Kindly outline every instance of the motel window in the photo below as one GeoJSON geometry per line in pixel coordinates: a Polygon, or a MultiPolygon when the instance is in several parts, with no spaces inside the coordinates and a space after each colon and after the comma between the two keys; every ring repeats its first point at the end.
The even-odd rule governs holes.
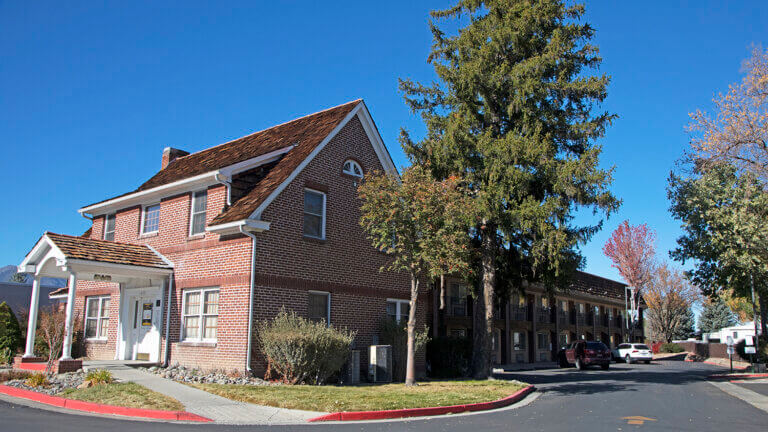
{"type": "Polygon", "coordinates": [[[190,217],[190,235],[195,235],[205,233],[206,220],[207,198],[207,191],[199,191],[192,194],[191,210],[190,217]]]}
{"type": "Polygon", "coordinates": [[[215,341],[217,337],[219,290],[218,288],[208,288],[204,289],[184,290],[182,310],[183,312],[182,321],[182,339],[186,341],[215,341]]]}
{"type": "Polygon", "coordinates": [[[513,350],[525,350],[526,348],[526,333],[522,332],[514,332],[513,335],[513,350]]]}
{"type": "Polygon", "coordinates": [[[85,338],[89,339],[106,339],[107,335],[109,320],[109,314],[110,296],[88,296],[86,300],[85,338]]]}
{"type": "Polygon", "coordinates": [[[391,299],[387,299],[387,316],[397,322],[407,322],[410,309],[410,302],[407,300],[391,299]]]}
{"type": "Polygon", "coordinates": [[[158,232],[159,228],[159,224],[160,204],[157,204],[144,207],[142,217],[142,234],[146,234],[158,232]]]}
{"type": "Polygon", "coordinates": [[[315,322],[323,322],[327,325],[330,325],[330,293],[324,292],[309,292],[308,299],[308,320],[315,322]]]}
{"type": "Polygon", "coordinates": [[[561,333],[559,336],[559,343],[560,347],[564,347],[564,346],[568,345],[568,334],[566,333],[561,333]]]}
{"type": "Polygon", "coordinates": [[[346,160],[343,166],[343,173],[357,177],[363,177],[363,171],[359,164],[352,160],[346,160]]]}
{"type": "Polygon", "coordinates": [[[467,316],[467,290],[465,285],[453,283],[449,285],[448,295],[449,299],[449,311],[452,316],[467,316]]]}
{"type": "Polygon", "coordinates": [[[103,240],[114,241],[115,235],[115,214],[109,214],[105,216],[104,231],[103,240]]]}
{"type": "Polygon", "coordinates": [[[466,338],[467,336],[467,330],[464,328],[452,328],[450,331],[450,336],[456,338],[466,338]]]}
{"type": "Polygon", "coordinates": [[[537,348],[540,350],[547,350],[549,349],[549,345],[548,336],[546,333],[537,333],[537,348]]]}
{"type": "Polygon", "coordinates": [[[304,192],[304,222],[303,233],[305,236],[322,239],[325,239],[325,224],[326,202],[326,195],[318,191],[307,189],[304,192]]]}
{"type": "Polygon", "coordinates": [[[568,302],[565,300],[561,300],[560,303],[560,310],[564,312],[568,311],[568,302]]]}

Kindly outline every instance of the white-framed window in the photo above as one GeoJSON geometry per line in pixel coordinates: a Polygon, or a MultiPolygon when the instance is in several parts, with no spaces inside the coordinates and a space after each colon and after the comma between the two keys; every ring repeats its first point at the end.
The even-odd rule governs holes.
{"type": "Polygon", "coordinates": [[[578,310],[580,314],[584,314],[585,310],[585,306],[584,303],[578,303],[578,310]]]}
{"type": "Polygon", "coordinates": [[[305,189],[304,194],[304,216],[303,233],[305,236],[322,239],[325,238],[326,193],[310,189],[305,189]]]}
{"type": "Polygon", "coordinates": [[[115,214],[106,214],[105,216],[104,227],[103,240],[114,241],[115,235],[115,214]]]}
{"type": "Polygon", "coordinates": [[[513,335],[513,350],[525,350],[526,348],[526,333],[524,332],[514,332],[513,335]]]}
{"type": "Polygon", "coordinates": [[[104,296],[92,296],[86,297],[85,339],[107,339],[108,326],[109,322],[109,317],[110,295],[104,296]]]}
{"type": "Polygon", "coordinates": [[[360,165],[356,161],[352,160],[345,160],[343,167],[343,173],[357,177],[363,177],[363,171],[360,165]]]}
{"type": "Polygon", "coordinates": [[[187,341],[216,341],[217,337],[219,293],[219,288],[205,288],[201,289],[188,289],[183,291],[182,320],[182,340],[187,341]]]}
{"type": "Polygon", "coordinates": [[[141,225],[141,234],[147,234],[154,233],[158,232],[159,228],[160,204],[152,204],[144,207],[142,212],[141,225]]]}
{"type": "Polygon", "coordinates": [[[326,325],[330,325],[330,293],[326,292],[313,291],[309,291],[308,296],[308,320],[315,322],[325,322],[326,325]]]}
{"type": "Polygon", "coordinates": [[[190,235],[195,235],[205,233],[206,220],[207,198],[207,190],[202,191],[195,192],[192,194],[190,215],[190,235]]]}
{"type": "Polygon", "coordinates": [[[407,322],[409,314],[410,308],[410,303],[408,300],[394,299],[387,299],[387,316],[397,322],[407,322]]]}

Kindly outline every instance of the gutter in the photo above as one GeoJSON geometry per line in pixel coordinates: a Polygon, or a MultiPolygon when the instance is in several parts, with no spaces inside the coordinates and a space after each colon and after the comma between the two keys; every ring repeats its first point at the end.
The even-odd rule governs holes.
{"type": "Polygon", "coordinates": [[[226,205],[227,207],[231,206],[231,180],[232,179],[228,180],[218,172],[217,172],[214,177],[216,181],[224,185],[225,185],[227,193],[226,194],[226,205]],[[220,176],[222,177],[224,178],[220,178],[220,176]]]}
{"type": "Polygon", "coordinates": [[[256,238],[254,234],[243,229],[242,224],[239,228],[240,233],[244,234],[252,239],[252,254],[250,278],[248,314],[247,342],[246,363],[246,370],[248,374],[252,373],[251,366],[252,337],[253,319],[253,309],[255,289],[256,252],[256,238]]]}

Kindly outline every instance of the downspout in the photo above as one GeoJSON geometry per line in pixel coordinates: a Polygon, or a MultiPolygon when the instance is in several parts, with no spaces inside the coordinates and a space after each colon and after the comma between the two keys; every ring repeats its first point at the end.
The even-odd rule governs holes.
{"type": "Polygon", "coordinates": [[[166,318],[165,339],[164,358],[163,367],[167,367],[169,364],[169,333],[170,329],[171,307],[172,295],[174,279],[174,274],[172,273],[168,279],[168,295],[166,305],[166,318]]]}
{"type": "Polygon", "coordinates": [[[253,317],[253,309],[255,289],[256,254],[256,238],[254,234],[244,230],[242,224],[239,228],[240,233],[244,234],[252,239],[252,254],[250,278],[249,300],[248,309],[247,347],[246,360],[246,370],[248,374],[252,373],[251,366],[252,337],[253,317]]]}
{"type": "Polygon", "coordinates": [[[227,207],[231,206],[231,180],[225,180],[219,176],[223,177],[220,173],[216,173],[215,176],[215,180],[220,183],[224,185],[225,185],[227,193],[226,196],[226,205],[227,207]]]}

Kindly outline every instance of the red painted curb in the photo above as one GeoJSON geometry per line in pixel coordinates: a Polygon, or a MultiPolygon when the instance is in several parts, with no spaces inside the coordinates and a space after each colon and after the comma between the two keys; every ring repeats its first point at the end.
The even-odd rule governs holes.
{"type": "Polygon", "coordinates": [[[339,421],[372,420],[440,415],[466,412],[481,411],[499,408],[510,405],[519,401],[535,390],[534,386],[530,385],[509,396],[495,401],[471,404],[448,406],[375,411],[337,412],[309,419],[308,422],[327,421],[339,421]]]}
{"type": "Polygon", "coordinates": [[[214,420],[184,411],[168,411],[123,407],[68,399],[4,385],[0,385],[0,393],[15,397],[26,399],[58,407],[94,413],[119,415],[124,416],[168,420],[174,420],[200,422],[211,422],[214,420]]]}
{"type": "Polygon", "coordinates": [[[708,376],[709,379],[723,379],[740,378],[738,379],[745,378],[763,378],[768,377],[768,373],[757,373],[755,374],[716,374],[708,376]]]}

